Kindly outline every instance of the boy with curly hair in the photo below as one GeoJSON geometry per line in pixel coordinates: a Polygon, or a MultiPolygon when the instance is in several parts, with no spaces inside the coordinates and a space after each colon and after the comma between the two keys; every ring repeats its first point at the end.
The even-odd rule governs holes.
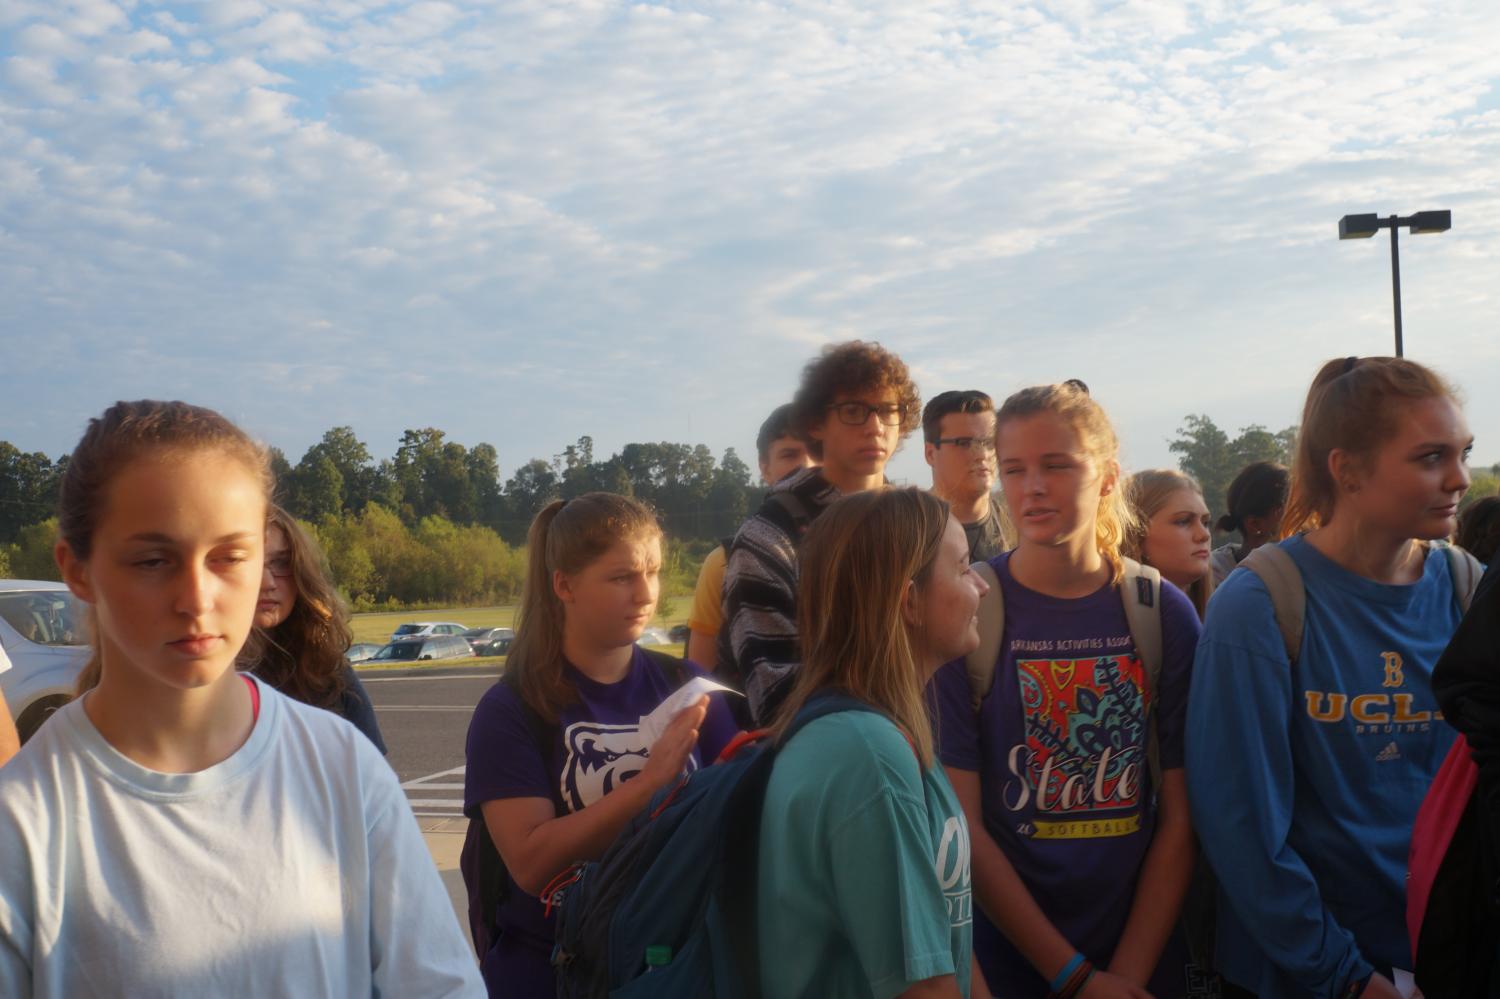
{"type": "Polygon", "coordinates": [[[797,473],[776,484],[757,513],[745,522],[730,545],[723,588],[724,623],[719,633],[718,673],[747,694],[750,721],[759,725],[771,717],[799,663],[796,598],[798,575],[797,546],[808,526],[829,505],[842,496],[883,485],[885,466],[902,441],[919,425],[921,410],[917,389],[904,362],[878,344],[855,340],[827,347],[805,367],[791,410],[792,433],[804,440],[818,466],[797,473]]]}

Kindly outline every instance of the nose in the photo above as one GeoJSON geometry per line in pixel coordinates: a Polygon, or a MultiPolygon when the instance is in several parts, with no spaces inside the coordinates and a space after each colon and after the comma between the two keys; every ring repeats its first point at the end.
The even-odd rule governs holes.
{"type": "Polygon", "coordinates": [[[213,607],[213,589],[215,585],[214,576],[202,562],[196,560],[186,564],[179,574],[177,595],[175,603],[177,611],[184,616],[191,618],[199,618],[213,607]]]}
{"type": "Polygon", "coordinates": [[[1194,521],[1194,540],[1200,542],[1207,541],[1210,537],[1210,533],[1207,527],[1200,521],[1194,521]]]}
{"type": "Polygon", "coordinates": [[[988,592],[990,588],[983,575],[971,568],[970,574],[977,589],[980,598],[982,599],[988,592]]]}

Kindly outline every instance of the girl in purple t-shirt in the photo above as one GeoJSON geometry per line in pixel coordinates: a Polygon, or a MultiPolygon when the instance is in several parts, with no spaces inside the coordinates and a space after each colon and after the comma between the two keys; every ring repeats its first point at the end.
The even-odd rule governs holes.
{"type": "MultiPolygon", "coordinates": [[[[535,519],[528,534],[528,572],[504,679],[483,695],[472,718],[466,745],[465,813],[480,818],[505,864],[509,884],[495,917],[497,933],[481,963],[491,997],[548,998],[556,993],[550,964],[553,922],[536,897],[554,876],[579,860],[596,859],[657,791],[688,769],[712,762],[737,731],[721,696],[704,697],[678,714],[654,743],[645,745],[638,725],[674,688],[661,663],[634,644],[654,615],[658,596],[662,533],[653,513],[637,501],[611,493],[592,493],[548,505],[535,519]]],[[[683,678],[703,674],[693,665],[682,663],[683,678]]]]}
{"type": "Polygon", "coordinates": [[[1183,723],[1192,658],[1200,626],[1185,594],[1165,581],[1161,586],[1162,668],[1154,691],[1149,688],[1122,603],[1120,545],[1130,518],[1120,487],[1117,439],[1105,413],[1078,382],[1025,389],[1008,399],[997,414],[997,454],[1004,494],[1020,538],[1017,549],[991,560],[1003,593],[1005,624],[992,688],[975,709],[964,661],[947,664],[934,679],[939,701],[941,755],[972,830],[974,888],[981,908],[974,922],[975,952],[993,994],[1023,999],[1056,993],[1067,999],[1164,999],[1184,995],[1184,955],[1174,932],[1194,859],[1183,768],[1183,723]],[[1148,758],[1153,695],[1162,781],[1154,788],[1148,758]]]}

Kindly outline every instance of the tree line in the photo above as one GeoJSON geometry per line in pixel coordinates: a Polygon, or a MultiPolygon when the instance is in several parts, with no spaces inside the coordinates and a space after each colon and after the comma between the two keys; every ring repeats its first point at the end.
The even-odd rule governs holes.
{"type": "MultiPolygon", "coordinates": [[[[349,426],[331,428],[293,466],[280,451],[272,450],[278,498],[320,541],[339,585],[356,610],[514,602],[524,577],[526,530],[535,514],[551,501],[600,489],[635,496],[656,508],[668,536],[664,569],[664,592],[671,595],[690,591],[698,562],[718,539],[731,535],[759,503],[764,492],[752,484],[751,469],[729,448],[717,459],[704,444],[632,443],[606,458],[596,458],[592,439],[586,435],[551,459],[530,459],[502,481],[497,448],[484,442],[468,449],[434,428],[405,431],[393,457],[377,461],[349,426]]],[[[52,555],[58,487],[67,462],[0,441],[0,577],[57,579],[52,555]]],[[[1273,432],[1260,425],[1246,426],[1232,438],[1205,414],[1188,415],[1168,446],[1182,469],[1198,479],[1215,520],[1223,512],[1227,487],[1242,466],[1265,459],[1289,464],[1296,427],[1273,432]]],[[[1464,501],[1500,492],[1500,466],[1473,469],[1473,485],[1464,501]]]]}

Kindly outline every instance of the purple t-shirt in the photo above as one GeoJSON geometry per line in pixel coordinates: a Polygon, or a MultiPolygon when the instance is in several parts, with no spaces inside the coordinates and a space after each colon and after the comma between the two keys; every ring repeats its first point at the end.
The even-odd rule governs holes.
{"type": "MultiPolygon", "coordinates": [[[[642,770],[650,748],[639,740],[638,723],[674,689],[658,666],[636,646],[626,678],[610,685],[593,681],[568,664],[565,668],[580,700],[562,712],[557,728],[558,738],[545,759],[538,751],[524,706],[512,685],[497,682],[482,696],[473,715],[467,736],[464,809],[469,818],[481,818],[481,804],[493,800],[533,796],[561,802],[570,813],[593,803],[642,770]]],[[[491,997],[550,998],[556,993],[550,963],[554,935],[552,917],[545,915],[542,904],[513,883],[498,915],[498,939],[481,962],[491,997]]],[[[722,694],[714,694],[688,766],[691,770],[713,761],[738,732],[722,694]]],[[[706,673],[692,663],[684,662],[684,679],[706,673]]]]}
{"type": "MultiPolygon", "coordinates": [[[[976,714],[963,660],[942,666],[934,679],[939,705],[940,756],[946,766],[980,773],[983,823],[1056,929],[1097,966],[1106,967],[1127,920],[1137,880],[1154,829],[1155,803],[1147,758],[1146,684],[1143,664],[1136,655],[1119,589],[1108,584],[1086,598],[1064,599],[1045,596],[1014,581],[1007,552],[991,560],[1003,589],[1005,628],[993,687],[976,714]]],[[[1183,767],[1185,714],[1192,659],[1200,627],[1195,610],[1182,592],[1165,581],[1161,588],[1163,663],[1156,697],[1160,763],[1163,769],[1183,767]]],[[[975,913],[975,951],[992,992],[1009,997],[1046,996],[1049,984],[979,911],[975,913]]],[[[1159,999],[1182,993],[1181,957],[1168,951],[1150,988],[1159,999]]]]}

